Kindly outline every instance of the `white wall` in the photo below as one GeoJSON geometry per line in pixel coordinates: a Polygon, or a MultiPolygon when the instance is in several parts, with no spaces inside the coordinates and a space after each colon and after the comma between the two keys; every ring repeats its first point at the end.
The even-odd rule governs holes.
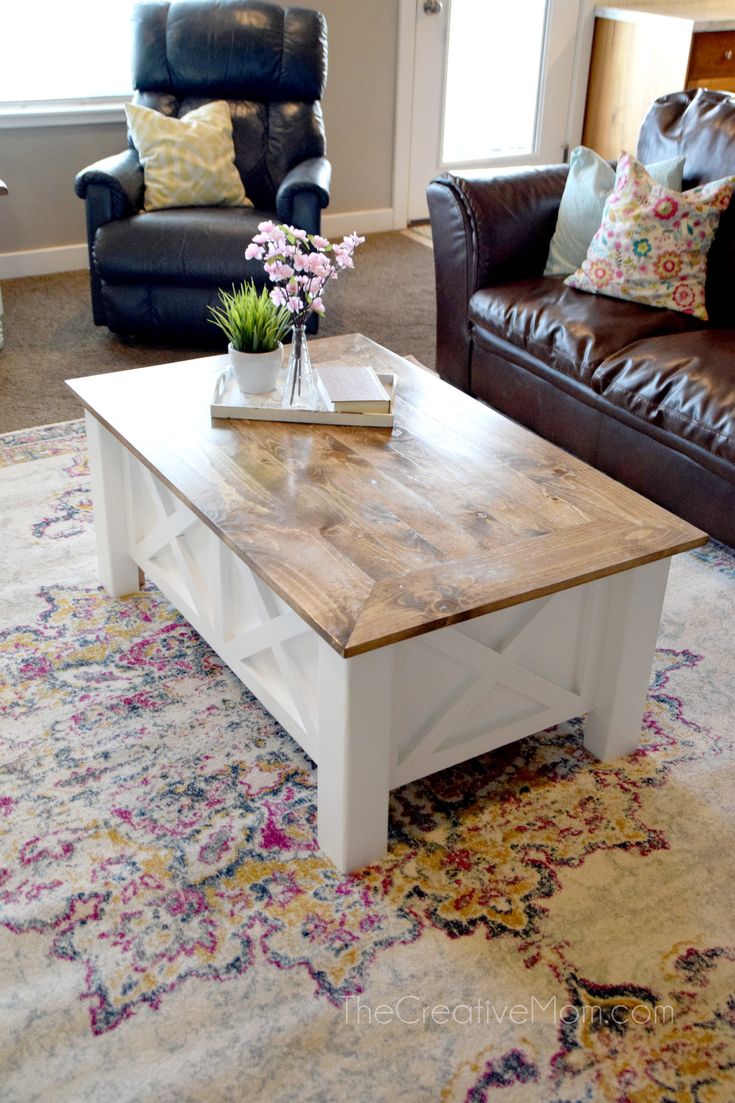
{"type": "MultiPolygon", "coordinates": [[[[300,5],[323,11],[329,27],[329,78],[323,103],[327,134],[328,154],[333,166],[332,200],[325,223],[326,232],[373,231],[391,228],[392,182],[398,0],[297,0],[300,5]]],[[[126,148],[125,124],[119,123],[68,125],[0,130],[0,177],[8,184],[9,196],[0,199],[0,278],[82,267],[86,262],[84,204],[73,194],[74,175],[91,162],[126,148]]]]}

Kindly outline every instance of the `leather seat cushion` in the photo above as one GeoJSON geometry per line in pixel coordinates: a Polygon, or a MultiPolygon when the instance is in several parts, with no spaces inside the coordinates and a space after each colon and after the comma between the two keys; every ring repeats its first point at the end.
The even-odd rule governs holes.
{"type": "Polygon", "coordinates": [[[566,375],[594,388],[594,374],[600,364],[628,344],[662,334],[677,334],[701,328],[705,324],[680,313],[652,308],[599,295],[587,294],[565,286],[559,277],[521,280],[485,288],[475,293],[469,302],[469,317],[472,324],[502,338],[566,375]]]}
{"type": "Polygon", "coordinates": [[[731,463],[735,463],[735,365],[732,330],[704,329],[698,331],[638,341],[605,360],[595,372],[594,385],[607,401],[640,419],[694,444],[731,463]]]}
{"type": "Polygon", "coordinates": [[[203,208],[176,208],[142,213],[102,225],[96,235],[93,248],[95,264],[101,280],[112,283],[169,283],[185,285],[215,285],[228,287],[234,282],[254,276],[259,284],[265,282],[262,262],[245,260],[244,252],[257,230],[258,223],[267,218],[275,218],[275,212],[245,208],[203,208]]]}

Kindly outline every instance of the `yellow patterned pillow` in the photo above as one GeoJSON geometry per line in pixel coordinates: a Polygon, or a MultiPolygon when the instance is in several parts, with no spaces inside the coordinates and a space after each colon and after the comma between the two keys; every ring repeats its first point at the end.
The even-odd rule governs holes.
{"type": "Polygon", "coordinates": [[[132,104],[125,105],[129,129],[144,170],[145,210],[175,207],[200,206],[253,206],[246,194],[234,160],[235,156],[230,111],[226,101],[214,101],[191,111],[180,118],[168,117],[155,110],[132,104]]]}

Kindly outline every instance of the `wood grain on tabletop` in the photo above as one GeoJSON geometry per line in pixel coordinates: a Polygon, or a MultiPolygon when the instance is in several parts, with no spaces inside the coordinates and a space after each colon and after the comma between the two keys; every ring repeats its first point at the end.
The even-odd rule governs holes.
{"type": "Polygon", "coordinates": [[[393,371],[399,376],[394,430],[213,419],[208,412],[216,376],[228,363],[224,356],[70,380],[83,404],[317,631],[345,657],[677,553],[705,542],[703,533],[406,360],[357,335],[310,341],[313,362],[357,354],[379,371],[393,371]]]}

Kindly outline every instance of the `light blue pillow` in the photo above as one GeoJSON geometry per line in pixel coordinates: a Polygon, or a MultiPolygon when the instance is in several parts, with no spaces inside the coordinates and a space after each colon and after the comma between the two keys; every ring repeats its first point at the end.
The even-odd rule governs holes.
{"type": "MultiPolygon", "coordinates": [[[[606,200],[613,190],[615,182],[615,170],[596,152],[584,146],[577,146],[570,155],[569,172],[562,197],[555,232],[552,239],[544,273],[545,276],[565,276],[574,272],[582,265],[593,237],[600,225],[606,200]]],[[[644,166],[655,182],[675,191],[681,191],[684,160],[682,156],[644,166]]]]}

